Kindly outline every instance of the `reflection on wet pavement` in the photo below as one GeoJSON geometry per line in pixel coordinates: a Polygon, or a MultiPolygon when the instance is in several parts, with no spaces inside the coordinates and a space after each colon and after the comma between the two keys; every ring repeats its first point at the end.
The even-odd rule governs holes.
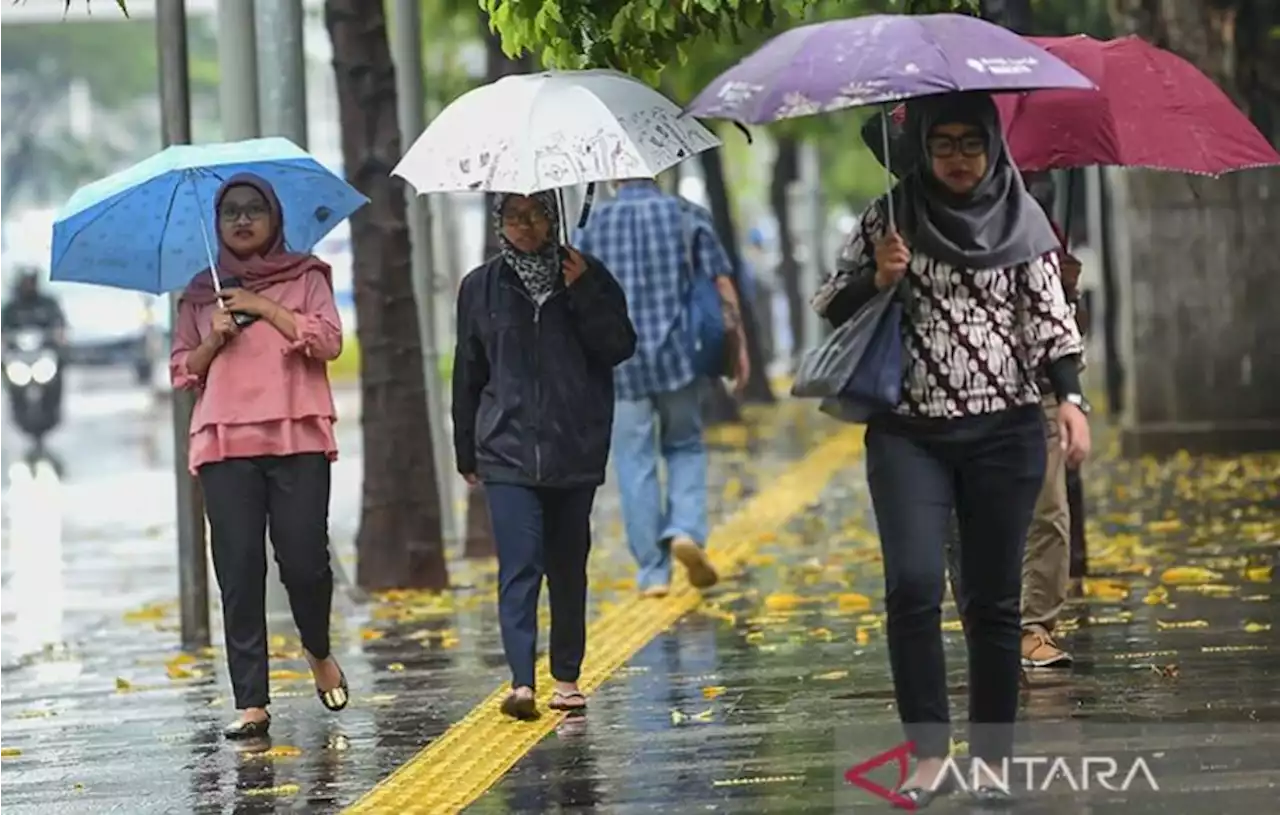
{"type": "MultiPolygon", "coordinates": [[[[174,605],[167,601],[126,607],[93,635],[4,669],[2,779],[12,812],[339,812],[433,740],[507,679],[497,635],[492,564],[455,562],[455,591],[438,598],[400,591],[367,606],[341,606],[334,650],[353,684],[353,706],[337,716],[321,709],[296,640],[272,639],[273,726],[271,740],[233,748],[217,736],[232,713],[220,652],[183,655],[174,651],[174,605]]],[[[842,773],[898,740],[885,652],[879,558],[861,468],[853,461],[830,484],[818,510],[802,516],[749,557],[744,571],[711,593],[698,611],[649,643],[592,697],[589,714],[565,720],[469,811],[483,813],[573,810],[620,812],[825,812],[884,809],[886,804],[843,783],[842,773]]],[[[1180,458],[1164,463],[1119,461],[1113,448],[1088,473],[1092,575],[1070,608],[1063,637],[1077,658],[1071,671],[1031,671],[1022,703],[1027,721],[1108,728],[1156,723],[1137,747],[1166,753],[1160,783],[1192,789],[1142,800],[1081,802],[1055,789],[1020,812],[1210,812],[1203,789],[1214,783],[1213,812],[1274,802],[1280,746],[1280,674],[1274,563],[1280,538],[1280,456],[1219,460],[1180,458]],[[1211,723],[1262,729],[1232,731],[1244,754],[1230,759],[1188,759],[1211,723]],[[1197,771],[1205,762],[1236,768],[1225,775],[1197,771]]],[[[719,434],[712,505],[719,515],[773,483],[788,462],[832,426],[810,414],[719,434]]],[[[604,492],[596,522],[592,610],[605,615],[635,591],[613,492],[604,492]]],[[[6,551],[5,615],[23,613],[28,630],[46,632],[56,623],[10,598],[20,574],[48,576],[23,599],[52,597],[57,581],[47,553],[22,547],[6,551]]],[[[963,722],[966,680],[959,623],[950,607],[946,626],[954,720],[963,722]]],[[[44,521],[15,519],[35,541],[44,521]]],[[[956,800],[934,806],[939,811],[972,811],[956,800]]],[[[32,480],[29,496],[55,500],[32,480]]]]}
{"type": "Polygon", "coordinates": [[[61,641],[65,595],[62,541],[61,481],[54,463],[43,459],[13,461],[8,468],[9,488],[5,536],[4,605],[6,620],[5,633],[12,637],[4,643],[5,650],[26,653],[40,649],[47,643],[61,641]]]}
{"type": "MultiPolygon", "coordinates": [[[[864,480],[855,468],[829,486],[820,513],[800,520],[774,546],[761,548],[744,580],[717,593],[702,609],[650,644],[593,697],[589,728],[580,738],[548,737],[469,812],[535,812],[586,804],[613,813],[664,811],[811,812],[888,809],[885,802],[842,781],[845,770],[901,742],[887,669],[880,563],[864,480]]],[[[1070,744],[1075,753],[1119,736],[1125,742],[1118,754],[1149,754],[1164,793],[1096,795],[1086,802],[1060,778],[1023,802],[1018,811],[1051,813],[1106,812],[1218,812],[1254,806],[1270,811],[1280,796],[1280,653],[1272,630],[1280,611],[1273,565],[1280,540],[1280,455],[1227,460],[1178,458],[1165,463],[1116,461],[1114,449],[1089,471],[1092,574],[1068,612],[1063,638],[1077,659],[1070,671],[1032,670],[1023,697],[1022,718],[1041,727],[1074,722],[1085,728],[1070,744]],[[1210,724],[1234,736],[1246,755],[1207,759],[1194,752],[1211,741],[1210,724]]],[[[966,694],[963,636],[952,606],[945,624],[954,722],[964,722],[966,694]]],[[[937,811],[973,811],[961,799],[934,804],[937,811]]],[[[897,778],[890,771],[879,781],[891,788],[897,778]]]]}

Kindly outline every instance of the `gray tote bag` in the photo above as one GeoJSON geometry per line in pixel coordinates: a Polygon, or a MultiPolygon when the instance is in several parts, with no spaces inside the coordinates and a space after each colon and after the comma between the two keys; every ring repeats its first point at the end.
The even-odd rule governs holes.
{"type": "Polygon", "coordinates": [[[835,399],[843,391],[870,345],[879,324],[896,293],[896,288],[891,288],[877,294],[850,319],[835,329],[821,344],[805,353],[798,367],[790,395],[803,398],[835,399]]]}

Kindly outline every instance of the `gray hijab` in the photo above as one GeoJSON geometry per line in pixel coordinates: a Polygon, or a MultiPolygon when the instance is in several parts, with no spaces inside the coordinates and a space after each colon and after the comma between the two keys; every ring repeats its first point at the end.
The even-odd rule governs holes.
{"type": "Polygon", "coordinates": [[[894,200],[899,228],[911,249],[956,267],[971,269],[1007,268],[1026,263],[1059,248],[1059,242],[1043,210],[1025,188],[1022,177],[1011,161],[1000,125],[998,110],[988,93],[953,93],[912,100],[909,104],[903,136],[916,146],[919,157],[927,156],[927,138],[932,127],[942,124],[961,123],[980,127],[986,136],[988,161],[987,172],[972,192],[961,197],[949,191],[933,176],[930,160],[917,161],[909,170],[904,167],[894,200]]]}

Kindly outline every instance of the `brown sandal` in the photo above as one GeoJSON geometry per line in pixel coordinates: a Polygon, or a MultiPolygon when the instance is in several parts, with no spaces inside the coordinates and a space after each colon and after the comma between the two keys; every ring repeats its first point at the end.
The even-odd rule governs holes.
{"type": "Polygon", "coordinates": [[[587,707],[587,703],[585,695],[579,691],[564,692],[557,690],[553,692],[551,700],[548,705],[550,709],[558,711],[576,711],[583,710],[587,707]],[[572,700],[580,700],[580,703],[572,703],[572,700]]]}

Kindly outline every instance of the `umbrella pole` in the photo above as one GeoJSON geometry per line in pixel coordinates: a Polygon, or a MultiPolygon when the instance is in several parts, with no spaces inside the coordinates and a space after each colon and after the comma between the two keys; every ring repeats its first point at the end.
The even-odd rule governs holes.
{"type": "Polygon", "coordinates": [[[570,245],[570,237],[566,207],[566,203],[562,186],[556,190],[560,219],[560,229],[562,236],[561,244],[565,245],[570,245]]]}
{"type": "Polygon", "coordinates": [[[892,197],[893,181],[890,156],[890,140],[889,131],[890,123],[888,102],[880,106],[880,113],[882,120],[882,145],[884,160],[886,183],[887,214],[890,232],[896,232],[896,221],[892,197]]]}
{"type": "Polygon", "coordinates": [[[198,190],[193,179],[189,179],[191,184],[192,193],[197,199],[196,211],[201,222],[201,235],[206,253],[215,294],[220,297],[222,291],[221,284],[208,234],[209,228],[205,220],[203,209],[200,205],[198,190]]]}
{"type": "Polygon", "coordinates": [[[1063,215],[1063,250],[1068,252],[1070,248],[1073,207],[1073,194],[1075,186],[1075,169],[1068,169],[1065,174],[1066,181],[1065,200],[1065,209],[1063,215]]]}

